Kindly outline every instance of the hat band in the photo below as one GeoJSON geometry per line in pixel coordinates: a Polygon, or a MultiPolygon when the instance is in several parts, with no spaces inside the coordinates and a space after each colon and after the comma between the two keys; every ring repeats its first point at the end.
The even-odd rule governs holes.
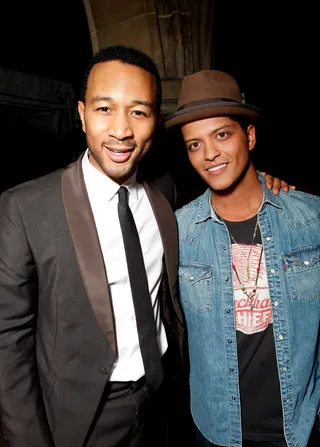
{"type": "Polygon", "coordinates": [[[211,98],[195,101],[190,102],[185,104],[178,108],[177,112],[180,111],[181,111],[187,108],[199,106],[203,105],[207,105],[216,103],[227,102],[236,102],[240,104],[239,102],[233,99],[227,98],[218,98],[214,97],[216,98],[211,98]]]}

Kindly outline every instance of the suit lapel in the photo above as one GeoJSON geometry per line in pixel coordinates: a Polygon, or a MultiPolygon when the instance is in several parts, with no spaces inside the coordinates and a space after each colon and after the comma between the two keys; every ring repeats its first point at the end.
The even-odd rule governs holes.
{"type": "Polygon", "coordinates": [[[75,248],[78,263],[90,303],[96,318],[115,355],[117,352],[113,313],[106,272],[96,227],[87,192],[84,181],[81,162],[82,155],[78,160],[65,168],[62,174],[62,192],[64,204],[69,225],[75,248]]]}
{"type": "Polygon", "coordinates": [[[180,309],[176,301],[177,272],[178,264],[178,237],[176,220],[172,209],[169,203],[165,198],[158,190],[151,187],[148,183],[144,182],[143,185],[149,198],[155,217],[157,221],[163,245],[165,262],[168,278],[170,292],[177,316],[182,324],[182,317],[180,309]]]}

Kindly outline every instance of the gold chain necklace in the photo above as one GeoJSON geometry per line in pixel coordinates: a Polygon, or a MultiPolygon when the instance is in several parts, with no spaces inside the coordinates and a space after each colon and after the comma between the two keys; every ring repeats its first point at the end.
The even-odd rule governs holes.
{"type": "MultiPolygon", "coordinates": [[[[252,239],[250,248],[249,253],[247,259],[247,269],[246,267],[247,273],[247,278],[249,282],[250,280],[250,265],[249,263],[252,250],[254,241],[256,236],[258,225],[258,219],[256,215],[256,221],[252,239]]],[[[240,245],[244,245],[242,244],[238,244],[231,233],[230,229],[228,228],[229,233],[230,237],[235,244],[240,245]]]]}
{"type": "MultiPolygon", "coordinates": [[[[262,258],[263,250],[263,244],[261,247],[258,265],[256,271],[256,275],[253,289],[251,293],[249,293],[245,286],[243,282],[241,282],[240,278],[234,263],[232,261],[232,268],[238,281],[240,285],[241,291],[249,298],[250,302],[250,312],[252,312],[255,306],[253,300],[256,294],[258,287],[259,274],[260,274],[262,258]]],[[[247,264],[246,268],[247,272],[247,278],[250,282],[250,265],[249,263],[252,250],[258,227],[258,215],[256,215],[256,222],[254,230],[251,244],[249,252],[247,259],[247,264]]],[[[217,216],[219,216],[227,227],[231,241],[238,245],[242,245],[236,242],[224,220],[219,214],[211,198],[211,204],[217,216]]],[[[263,197],[263,190],[262,192],[262,199],[263,197]]]]}
{"type": "Polygon", "coordinates": [[[263,244],[261,247],[259,259],[258,266],[256,270],[256,276],[254,285],[253,289],[251,293],[249,293],[244,285],[241,281],[237,271],[234,263],[232,263],[232,268],[238,280],[242,291],[250,300],[250,309],[251,313],[252,313],[254,306],[255,308],[253,300],[256,295],[257,290],[258,288],[258,284],[259,274],[261,269],[261,265],[263,249],[263,244]]]}
{"type": "MultiPolygon", "coordinates": [[[[263,252],[263,244],[261,247],[258,265],[256,271],[256,275],[255,279],[254,286],[251,292],[248,292],[244,284],[241,280],[235,265],[232,261],[232,268],[240,285],[241,291],[249,298],[250,302],[250,312],[252,312],[255,306],[253,301],[257,291],[258,287],[259,274],[261,269],[262,256],[263,252]]],[[[247,276],[249,282],[250,280],[250,266],[249,262],[251,253],[256,235],[258,226],[258,216],[256,216],[256,222],[254,230],[251,244],[249,252],[247,259],[247,276]]],[[[243,245],[236,242],[236,241],[227,226],[231,241],[238,245],[243,245]]],[[[223,222],[225,223],[224,219],[222,218],[223,222]]]]}

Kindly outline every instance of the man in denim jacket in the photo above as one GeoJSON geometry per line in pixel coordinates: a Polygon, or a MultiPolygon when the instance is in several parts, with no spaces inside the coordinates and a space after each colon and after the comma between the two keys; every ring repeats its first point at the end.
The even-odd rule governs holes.
{"type": "Polygon", "coordinates": [[[177,111],[165,120],[165,128],[180,127],[187,149],[190,162],[209,187],[205,193],[176,212],[178,224],[180,256],[179,265],[179,281],[181,301],[187,324],[190,360],[191,411],[198,430],[198,446],[283,446],[294,447],[319,446],[320,370],[320,336],[320,197],[293,190],[275,196],[266,189],[249,156],[256,143],[256,123],[260,110],[243,102],[238,84],[229,74],[214,70],[204,70],[184,78],[177,111]]]}

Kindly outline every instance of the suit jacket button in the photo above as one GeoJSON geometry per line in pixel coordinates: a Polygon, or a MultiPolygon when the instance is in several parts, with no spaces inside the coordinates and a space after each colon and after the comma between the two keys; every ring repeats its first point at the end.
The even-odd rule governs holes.
{"type": "Polygon", "coordinates": [[[101,374],[106,375],[108,374],[108,371],[104,368],[100,368],[99,370],[101,374]]]}

